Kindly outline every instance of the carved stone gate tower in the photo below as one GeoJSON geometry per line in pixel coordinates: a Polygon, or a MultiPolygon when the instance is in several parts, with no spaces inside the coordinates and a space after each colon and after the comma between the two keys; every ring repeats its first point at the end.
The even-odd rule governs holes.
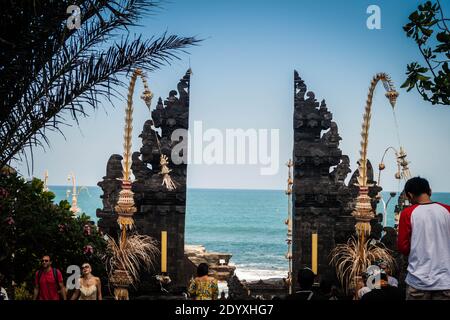
{"type": "Polygon", "coordinates": [[[304,267],[312,267],[312,233],[318,234],[318,274],[322,275],[327,272],[332,270],[329,264],[329,253],[334,247],[339,238],[346,239],[353,230],[354,221],[350,214],[351,206],[346,209],[345,205],[352,201],[351,190],[345,185],[344,181],[349,171],[349,158],[343,155],[338,146],[341,139],[336,123],[332,121],[332,114],[328,111],[325,101],[318,102],[313,92],[307,92],[307,86],[295,70],[294,75],[294,117],[293,121],[294,137],[293,157],[294,161],[293,208],[293,281],[296,286],[298,270],[304,267]]]}

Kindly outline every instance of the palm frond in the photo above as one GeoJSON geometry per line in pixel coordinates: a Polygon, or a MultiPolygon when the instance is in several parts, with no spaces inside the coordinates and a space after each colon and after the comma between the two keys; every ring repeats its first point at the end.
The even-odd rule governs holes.
{"type": "Polygon", "coordinates": [[[112,238],[108,236],[107,243],[107,255],[105,258],[108,272],[111,278],[115,270],[126,270],[133,280],[133,285],[139,281],[139,273],[144,270],[149,271],[154,268],[155,261],[159,253],[157,242],[149,236],[136,234],[127,237],[123,247],[112,238]]]}
{"type": "Polygon", "coordinates": [[[6,18],[0,24],[10,26],[9,30],[18,23],[22,22],[15,32],[0,31],[0,73],[0,77],[5,80],[0,83],[0,167],[6,164],[12,159],[17,159],[25,150],[48,145],[47,130],[61,132],[61,126],[66,125],[71,118],[77,123],[80,116],[87,116],[90,109],[98,108],[102,101],[111,102],[111,98],[120,95],[117,88],[124,85],[120,77],[137,68],[152,71],[170,63],[189,46],[195,45],[200,41],[195,38],[164,34],[147,40],[137,37],[133,38],[126,34],[119,37],[121,31],[135,25],[138,19],[158,8],[160,2],[147,0],[116,0],[48,1],[36,1],[34,6],[30,7],[29,1],[15,2],[15,6],[5,6],[0,16],[6,18]],[[69,4],[79,5],[82,9],[82,24],[80,30],[70,30],[65,27],[65,10],[69,4]],[[14,20],[18,12],[22,12],[30,21],[22,21],[23,17],[18,17],[18,21],[14,20]],[[53,2],[55,7],[49,6],[53,2]]]}
{"type": "Polygon", "coordinates": [[[367,271],[368,267],[373,264],[377,260],[384,260],[391,270],[395,270],[395,262],[388,250],[383,244],[379,243],[375,245],[370,243],[370,241],[361,242],[358,238],[350,238],[346,244],[338,244],[331,252],[331,264],[335,266],[337,275],[340,282],[344,289],[348,292],[349,288],[353,286],[355,279],[367,271]]]}

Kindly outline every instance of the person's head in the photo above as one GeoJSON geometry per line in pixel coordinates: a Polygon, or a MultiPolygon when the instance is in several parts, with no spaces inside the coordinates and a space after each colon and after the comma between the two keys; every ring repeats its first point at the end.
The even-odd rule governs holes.
{"type": "Polygon", "coordinates": [[[382,213],[378,213],[377,215],[377,219],[379,223],[382,223],[383,221],[383,214],[382,213]]]}
{"type": "Polygon", "coordinates": [[[41,260],[41,264],[44,269],[51,267],[52,263],[51,259],[49,255],[44,255],[41,260]]]}
{"type": "Polygon", "coordinates": [[[209,271],[209,269],[208,264],[204,263],[200,263],[197,268],[197,277],[200,277],[208,275],[209,271]]]}
{"type": "Polygon", "coordinates": [[[371,284],[367,283],[368,286],[373,285],[376,287],[374,288],[380,288],[384,287],[388,285],[388,276],[385,271],[384,267],[387,267],[387,263],[383,260],[380,259],[375,262],[375,265],[379,268],[373,268],[369,267],[367,271],[365,273],[367,277],[366,283],[368,280],[371,284]]]}
{"type": "Polygon", "coordinates": [[[299,285],[302,290],[310,290],[312,287],[314,283],[315,274],[314,273],[311,269],[307,268],[304,268],[298,271],[298,278],[297,280],[299,285]]]}
{"type": "Polygon", "coordinates": [[[415,177],[410,179],[406,182],[404,189],[404,192],[409,201],[413,204],[419,203],[421,199],[425,198],[429,198],[431,195],[431,189],[429,184],[427,180],[423,178],[419,177],[415,177]]]}
{"type": "Polygon", "coordinates": [[[92,272],[92,268],[90,264],[88,263],[83,263],[81,267],[82,275],[84,276],[90,274],[92,272]]]}
{"type": "Polygon", "coordinates": [[[388,275],[390,274],[390,270],[389,266],[387,262],[383,260],[378,260],[376,263],[376,265],[388,275]]]}
{"type": "Polygon", "coordinates": [[[225,296],[226,296],[224,291],[222,291],[221,294],[221,298],[225,298],[225,296]]]}

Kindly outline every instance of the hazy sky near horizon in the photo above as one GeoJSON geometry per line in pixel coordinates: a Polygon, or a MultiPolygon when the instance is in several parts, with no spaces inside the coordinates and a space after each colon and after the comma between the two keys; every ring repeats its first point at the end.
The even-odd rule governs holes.
{"type": "MultiPolygon", "coordinates": [[[[182,54],[180,60],[149,75],[150,86],[155,95],[152,107],[156,105],[158,95],[165,99],[191,64],[193,72],[191,83],[190,126],[192,130],[194,121],[203,121],[203,130],[214,128],[224,131],[228,129],[280,129],[280,170],[273,176],[261,175],[259,165],[190,165],[188,171],[188,186],[194,188],[234,188],[285,189],[287,173],[284,163],[292,156],[293,136],[292,122],[293,108],[293,70],[298,70],[309,89],[314,92],[318,101],[325,100],[337,123],[342,140],[340,146],[344,154],[349,155],[353,171],[359,156],[360,129],[367,92],[372,76],[378,72],[386,72],[390,74],[400,94],[396,109],[400,130],[401,142],[408,154],[412,174],[428,178],[434,191],[450,192],[450,150],[448,146],[450,108],[424,102],[416,91],[407,92],[399,87],[405,79],[406,65],[413,61],[423,61],[413,40],[407,38],[402,28],[408,16],[418,5],[419,1],[356,0],[348,1],[301,1],[173,0],[165,4],[158,14],[140,21],[142,26],[130,31],[148,38],[166,32],[187,36],[194,35],[205,40],[199,46],[188,49],[190,55],[182,54]],[[368,5],[378,5],[381,10],[381,30],[369,30],[366,26],[368,5]]],[[[79,185],[95,185],[105,175],[107,160],[111,154],[122,152],[125,101],[114,100],[115,109],[105,102],[104,108],[90,113],[90,117],[81,119],[78,127],[74,121],[69,121],[72,126],[62,128],[66,138],[56,133],[50,135],[51,148],[34,151],[34,176],[42,178],[45,170],[49,170],[49,185],[67,184],[67,174],[74,171],[79,185]]],[[[391,145],[398,146],[392,112],[380,84],[374,98],[372,122],[370,130],[369,157],[376,167],[385,148],[391,145]]],[[[149,118],[148,109],[135,97],[133,150],[141,147],[139,136],[144,122],[149,118]]],[[[388,155],[382,181],[385,190],[398,190],[398,183],[394,178],[395,160],[393,155],[388,155]]],[[[28,176],[25,164],[19,164],[18,168],[24,176],[28,176]]],[[[450,13],[450,4],[443,2],[445,12],[450,13]]]]}

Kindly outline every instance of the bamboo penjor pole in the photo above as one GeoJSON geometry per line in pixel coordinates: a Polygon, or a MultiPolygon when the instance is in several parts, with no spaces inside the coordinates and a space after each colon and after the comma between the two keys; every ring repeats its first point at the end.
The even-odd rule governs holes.
{"type": "Polygon", "coordinates": [[[370,85],[363,117],[361,136],[360,160],[358,162],[358,168],[359,174],[357,178],[357,184],[359,191],[354,211],[352,213],[356,220],[355,228],[356,232],[356,238],[352,236],[346,244],[338,244],[332,251],[332,264],[336,265],[336,270],[338,277],[346,290],[357,287],[357,281],[361,274],[366,271],[370,264],[379,259],[384,259],[391,267],[395,263],[389,252],[381,245],[373,245],[367,241],[371,231],[370,221],[375,217],[372,207],[369,195],[369,189],[367,167],[367,157],[369,137],[369,132],[374,91],[378,82],[382,82],[386,91],[385,94],[394,110],[398,94],[389,76],[385,73],[378,73],[373,78],[370,85]]]}
{"type": "MultiPolygon", "coordinates": [[[[134,200],[134,194],[131,189],[132,188],[131,173],[131,149],[132,145],[133,97],[134,90],[137,78],[140,76],[144,84],[144,92],[141,97],[145,102],[148,108],[150,108],[153,95],[149,89],[146,79],[141,69],[136,69],[133,73],[130,82],[127,99],[127,104],[125,112],[124,142],[123,163],[123,173],[121,190],[119,196],[115,209],[118,215],[117,221],[121,231],[119,242],[119,247],[123,251],[127,243],[127,229],[131,230],[134,225],[133,215],[136,211],[134,200]]],[[[122,264],[114,272],[111,280],[115,285],[114,293],[116,300],[128,300],[128,287],[133,281],[132,277],[122,264]]]]}
{"type": "Polygon", "coordinates": [[[291,171],[293,166],[293,162],[290,158],[286,165],[288,167],[288,171],[287,188],[285,192],[288,198],[288,215],[285,223],[287,226],[287,239],[286,239],[288,247],[288,252],[286,253],[286,257],[288,260],[288,276],[287,281],[289,294],[292,294],[292,290],[293,286],[292,281],[292,257],[293,259],[292,250],[292,210],[292,189],[293,181],[291,171]]]}
{"type": "Polygon", "coordinates": [[[131,176],[131,156],[133,121],[133,96],[134,90],[138,76],[140,76],[144,84],[144,92],[142,96],[148,108],[150,108],[151,102],[153,95],[149,89],[145,76],[143,74],[141,69],[136,69],[132,75],[130,82],[127,99],[127,105],[125,113],[124,141],[123,164],[122,190],[119,193],[119,198],[115,209],[118,214],[118,219],[117,221],[121,230],[121,235],[120,244],[122,248],[126,239],[126,230],[131,229],[134,223],[133,215],[136,211],[134,200],[134,194],[131,190],[132,185],[131,176]]]}
{"type": "Polygon", "coordinates": [[[356,223],[355,227],[359,238],[362,239],[370,234],[371,229],[370,225],[370,221],[374,216],[370,198],[368,195],[369,188],[367,174],[367,156],[369,137],[369,132],[371,116],[374,91],[378,82],[381,80],[387,92],[385,95],[389,100],[390,104],[394,109],[398,94],[389,76],[385,73],[378,73],[373,78],[370,85],[364,114],[361,135],[361,145],[359,165],[359,175],[357,179],[358,182],[359,192],[356,203],[355,209],[352,214],[356,219],[356,223]]]}
{"type": "MultiPolygon", "coordinates": [[[[136,248],[136,243],[146,248],[144,252],[139,252],[138,257],[148,263],[152,260],[153,250],[150,237],[146,236],[127,235],[127,230],[133,229],[134,225],[133,215],[137,211],[134,200],[134,193],[132,192],[131,169],[131,150],[132,146],[133,96],[137,78],[141,77],[144,87],[144,91],[141,97],[144,101],[150,110],[153,95],[149,89],[147,81],[141,69],[136,69],[133,73],[130,82],[127,99],[127,104],[125,112],[124,143],[124,147],[122,169],[122,184],[121,189],[115,210],[118,216],[117,221],[121,230],[118,247],[112,239],[110,244],[116,254],[115,261],[120,261],[115,265],[115,269],[111,277],[111,281],[115,287],[115,297],[119,300],[128,300],[128,287],[135,281],[137,276],[136,271],[138,268],[139,263],[136,257],[136,253],[133,248],[136,248]]],[[[174,190],[176,186],[170,175],[169,163],[169,159],[166,155],[162,154],[158,133],[154,129],[155,138],[160,154],[160,164],[161,170],[159,174],[162,175],[162,184],[169,191],[174,190]]]]}

